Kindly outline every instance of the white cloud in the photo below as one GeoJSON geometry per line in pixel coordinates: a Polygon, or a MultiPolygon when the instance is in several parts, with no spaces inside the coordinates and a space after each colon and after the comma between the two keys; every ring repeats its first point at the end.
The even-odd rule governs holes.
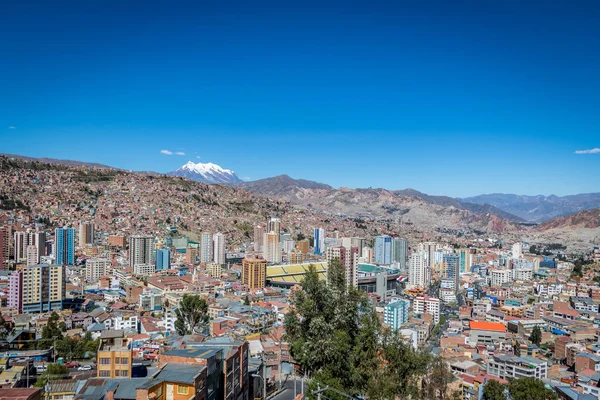
{"type": "Polygon", "coordinates": [[[182,151],[179,151],[175,152],[175,155],[182,156],[186,155],[184,154],[186,153],[182,151]]]}
{"type": "Polygon", "coordinates": [[[202,158],[200,156],[196,156],[197,160],[198,159],[202,158]]]}
{"type": "Polygon", "coordinates": [[[580,150],[575,151],[575,154],[596,154],[600,153],[600,148],[592,148],[594,149],[580,150]]]}
{"type": "Polygon", "coordinates": [[[14,126],[9,126],[8,129],[16,129],[16,127],[14,126]]]}
{"type": "Polygon", "coordinates": [[[161,150],[160,153],[166,155],[173,155],[173,152],[168,150],[161,150]]]}

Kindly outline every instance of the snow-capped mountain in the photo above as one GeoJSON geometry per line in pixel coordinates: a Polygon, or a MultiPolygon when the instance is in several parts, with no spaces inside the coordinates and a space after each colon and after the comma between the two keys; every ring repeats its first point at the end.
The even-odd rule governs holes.
{"type": "Polygon", "coordinates": [[[187,163],[175,171],[168,173],[168,175],[179,176],[186,177],[193,180],[210,184],[238,183],[242,182],[232,170],[225,169],[218,165],[213,163],[195,163],[189,160],[187,163]]]}

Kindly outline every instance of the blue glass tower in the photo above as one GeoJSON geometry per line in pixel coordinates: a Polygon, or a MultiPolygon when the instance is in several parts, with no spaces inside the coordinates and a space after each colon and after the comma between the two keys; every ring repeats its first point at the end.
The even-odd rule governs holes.
{"type": "Polygon", "coordinates": [[[170,269],[170,259],[171,253],[169,249],[167,248],[162,248],[156,251],[156,271],[159,271],[165,269],[170,269]]]}
{"type": "Polygon", "coordinates": [[[375,243],[375,261],[380,264],[388,265],[392,263],[392,237],[387,235],[376,236],[375,243]]]}
{"type": "Polygon", "coordinates": [[[56,260],[56,264],[63,265],[73,265],[75,262],[74,258],[75,242],[75,228],[56,228],[55,233],[56,260]]]}

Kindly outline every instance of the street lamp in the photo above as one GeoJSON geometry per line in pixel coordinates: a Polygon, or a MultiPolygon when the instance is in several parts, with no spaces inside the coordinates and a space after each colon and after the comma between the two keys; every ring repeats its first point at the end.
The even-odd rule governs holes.
{"type": "Polygon", "coordinates": [[[263,398],[266,400],[266,381],[264,377],[258,374],[251,374],[250,376],[254,378],[259,378],[262,380],[263,386],[263,398]]]}

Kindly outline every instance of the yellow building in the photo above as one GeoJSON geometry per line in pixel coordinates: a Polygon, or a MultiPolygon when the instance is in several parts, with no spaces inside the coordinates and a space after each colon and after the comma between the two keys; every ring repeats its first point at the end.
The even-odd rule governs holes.
{"type": "Polygon", "coordinates": [[[263,259],[255,259],[245,258],[242,262],[242,283],[248,286],[249,289],[261,289],[265,287],[266,281],[266,269],[267,261],[263,259]]]}
{"type": "Polygon", "coordinates": [[[206,266],[206,271],[209,276],[216,279],[220,278],[222,274],[222,266],[219,264],[211,263],[206,266]]]}
{"type": "Polygon", "coordinates": [[[23,269],[23,281],[22,300],[24,313],[40,313],[52,310],[61,310],[66,293],[65,267],[61,265],[37,264],[39,265],[28,266],[23,269]]]}
{"type": "Polygon", "coordinates": [[[133,354],[132,353],[132,343],[124,335],[124,331],[120,330],[108,330],[101,333],[97,359],[97,377],[124,378],[130,378],[131,376],[133,354]]]}
{"type": "Polygon", "coordinates": [[[304,260],[304,253],[302,253],[299,249],[295,249],[289,254],[288,258],[289,258],[288,262],[291,264],[302,264],[304,260]]]}
{"type": "Polygon", "coordinates": [[[206,366],[198,365],[172,364],[166,364],[155,374],[147,384],[136,390],[136,398],[143,398],[161,400],[167,399],[172,400],[205,400],[207,374],[207,370],[206,366]]]}

